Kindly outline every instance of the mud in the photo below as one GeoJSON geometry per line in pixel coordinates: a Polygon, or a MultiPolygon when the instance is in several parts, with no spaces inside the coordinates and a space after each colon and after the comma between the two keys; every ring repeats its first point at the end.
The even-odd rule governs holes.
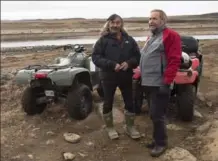
{"type": "MultiPolygon", "coordinates": [[[[140,161],[150,161],[157,160],[155,161],[169,160],[184,161],[190,158],[202,161],[218,161],[217,150],[218,152],[217,141],[218,137],[217,133],[218,129],[217,122],[218,96],[217,92],[218,88],[218,54],[218,40],[201,41],[202,50],[204,57],[204,67],[203,76],[201,80],[199,91],[199,97],[196,102],[196,109],[203,117],[196,116],[193,122],[189,123],[185,123],[171,116],[168,117],[169,150],[161,158],[154,159],[149,156],[149,150],[145,148],[145,143],[151,140],[152,125],[147,113],[136,117],[136,123],[137,127],[142,134],[142,138],[138,141],[131,140],[124,132],[122,125],[123,118],[123,101],[118,89],[116,93],[114,106],[115,110],[115,124],[120,135],[120,139],[115,141],[110,141],[105,132],[102,120],[98,113],[94,110],[87,119],[80,121],[70,119],[63,105],[57,105],[49,106],[41,115],[31,116],[26,116],[22,110],[20,103],[23,87],[19,87],[13,82],[13,78],[17,70],[30,64],[42,64],[51,63],[55,57],[60,56],[64,54],[62,49],[57,49],[45,51],[37,52],[29,50],[25,53],[16,55],[16,52],[12,54],[5,53],[1,55],[1,161],[27,161],[31,160],[38,161],[59,161],[63,160],[63,152],[69,152],[75,155],[74,161],[109,161],[113,160],[122,161],[131,161],[135,160],[140,161]],[[81,139],[78,143],[74,144],[65,141],[63,133],[74,133],[80,135],[81,139]],[[170,149],[177,152],[173,155],[170,149]]],[[[101,101],[96,92],[93,93],[96,107],[101,107],[101,101]]]]}

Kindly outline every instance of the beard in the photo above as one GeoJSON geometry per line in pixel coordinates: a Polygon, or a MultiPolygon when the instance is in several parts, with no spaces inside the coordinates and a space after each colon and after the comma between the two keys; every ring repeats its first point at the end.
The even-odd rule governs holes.
{"type": "Polygon", "coordinates": [[[111,27],[110,30],[111,33],[116,33],[120,32],[121,29],[118,27],[111,27]]]}

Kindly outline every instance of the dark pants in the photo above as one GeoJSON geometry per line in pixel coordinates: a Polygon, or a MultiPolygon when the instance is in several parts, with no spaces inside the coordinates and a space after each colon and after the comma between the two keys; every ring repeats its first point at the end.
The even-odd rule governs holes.
{"type": "Polygon", "coordinates": [[[153,124],[153,138],[155,142],[155,144],[161,146],[165,146],[167,143],[167,133],[165,119],[167,107],[169,102],[170,94],[170,88],[166,88],[164,92],[160,90],[160,87],[150,87],[144,86],[143,89],[146,95],[148,102],[150,114],[153,124]]]}
{"type": "Polygon", "coordinates": [[[120,91],[121,91],[125,106],[125,109],[130,112],[133,113],[134,113],[133,103],[132,90],[132,77],[131,75],[127,77],[121,77],[123,76],[118,74],[114,76],[114,79],[103,79],[102,81],[102,85],[104,93],[103,113],[104,114],[111,112],[112,110],[114,99],[115,92],[117,87],[119,87],[120,91]]]}

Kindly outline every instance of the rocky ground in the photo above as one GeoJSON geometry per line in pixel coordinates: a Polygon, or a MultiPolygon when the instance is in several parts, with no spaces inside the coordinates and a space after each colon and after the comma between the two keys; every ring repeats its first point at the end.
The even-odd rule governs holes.
{"type": "MultiPolygon", "coordinates": [[[[164,155],[157,159],[154,159],[149,156],[149,151],[145,148],[144,144],[151,140],[152,126],[151,122],[147,114],[136,117],[136,124],[142,135],[142,139],[138,141],[134,141],[125,135],[122,126],[123,116],[122,111],[123,105],[120,93],[121,92],[117,91],[114,105],[115,123],[116,127],[120,134],[120,139],[115,141],[110,141],[105,132],[103,124],[98,112],[93,111],[88,118],[82,121],[77,121],[70,119],[65,109],[60,105],[49,106],[41,115],[31,116],[26,116],[22,110],[20,103],[23,87],[19,87],[13,82],[13,78],[17,70],[29,64],[42,63],[50,63],[54,58],[63,54],[63,49],[57,49],[37,52],[29,50],[24,54],[19,53],[9,53],[7,52],[1,53],[1,161],[61,161],[67,156],[76,161],[109,161],[113,160],[122,161],[131,161],[135,160],[140,161],[151,161],[155,160],[160,161],[217,161],[218,157],[217,153],[218,149],[218,113],[216,112],[218,108],[218,96],[217,92],[218,88],[218,54],[218,40],[210,40],[201,42],[202,49],[204,57],[204,69],[196,104],[195,120],[190,123],[185,123],[173,118],[173,115],[169,116],[167,125],[169,137],[169,149],[164,155]]],[[[101,102],[97,94],[93,93],[97,110],[101,106],[101,102]]]]}

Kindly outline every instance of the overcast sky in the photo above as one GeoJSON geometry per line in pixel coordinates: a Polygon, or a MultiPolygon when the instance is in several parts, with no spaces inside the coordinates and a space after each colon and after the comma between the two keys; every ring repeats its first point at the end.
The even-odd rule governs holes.
{"type": "Polygon", "coordinates": [[[9,19],[7,20],[31,19],[35,19],[39,18],[43,19],[52,18],[72,18],[76,17],[89,18],[104,18],[108,17],[111,13],[117,13],[124,17],[144,17],[149,16],[149,11],[156,8],[162,9],[169,15],[176,15],[199,14],[211,12],[218,12],[218,1],[1,1],[1,20],[9,19]]]}

